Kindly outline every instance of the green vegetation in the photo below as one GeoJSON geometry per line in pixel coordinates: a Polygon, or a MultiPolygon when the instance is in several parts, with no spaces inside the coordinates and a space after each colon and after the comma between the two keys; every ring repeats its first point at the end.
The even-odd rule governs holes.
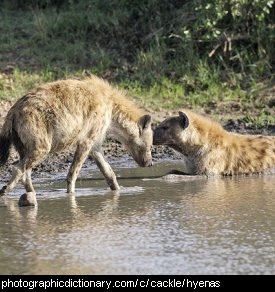
{"type": "Polygon", "coordinates": [[[0,10],[0,98],[8,99],[20,96],[35,84],[47,81],[74,76],[81,76],[94,73],[107,79],[126,89],[145,106],[154,109],[176,109],[180,107],[203,107],[217,112],[242,113],[246,120],[255,124],[275,124],[275,106],[267,106],[274,97],[274,65],[275,47],[274,0],[152,0],[28,0],[24,1],[14,0],[4,0],[0,10]]]}

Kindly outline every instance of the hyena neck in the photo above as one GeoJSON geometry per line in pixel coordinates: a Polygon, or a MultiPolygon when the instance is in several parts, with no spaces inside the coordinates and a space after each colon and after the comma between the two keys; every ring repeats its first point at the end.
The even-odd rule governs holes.
{"type": "Polygon", "coordinates": [[[203,155],[205,152],[209,147],[209,142],[204,135],[202,135],[198,129],[191,125],[188,128],[182,132],[179,138],[179,141],[172,146],[174,149],[189,157],[197,157],[203,155]]]}
{"type": "Polygon", "coordinates": [[[230,143],[228,136],[229,133],[222,128],[223,127],[218,128],[206,127],[201,130],[201,128],[190,125],[190,127],[184,131],[183,131],[178,144],[171,146],[176,150],[185,155],[193,165],[196,173],[206,172],[203,169],[210,169],[204,163],[214,165],[220,161],[213,161],[212,160],[212,156],[214,160],[218,156],[212,155],[214,150],[215,153],[222,153],[225,147],[224,143],[226,142],[230,143]]]}
{"type": "Polygon", "coordinates": [[[123,107],[114,105],[112,119],[112,125],[111,134],[113,134],[115,139],[116,139],[123,143],[132,139],[133,139],[139,135],[139,131],[138,122],[139,118],[143,115],[137,111],[139,110],[134,111],[132,107],[130,108],[125,106],[125,103],[123,107]]]}

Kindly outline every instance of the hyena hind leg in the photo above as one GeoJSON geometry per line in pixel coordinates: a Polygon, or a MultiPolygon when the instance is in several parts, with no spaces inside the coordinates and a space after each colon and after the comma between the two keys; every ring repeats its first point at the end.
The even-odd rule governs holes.
{"type": "MultiPolygon", "coordinates": [[[[32,169],[29,169],[25,171],[22,176],[22,182],[27,192],[34,192],[34,188],[32,183],[31,176],[32,169]]],[[[19,135],[14,135],[14,138],[15,146],[20,156],[20,160],[22,160],[26,155],[26,150],[24,146],[20,140],[18,136],[19,135]]]]}
{"type": "Polygon", "coordinates": [[[22,178],[24,185],[27,193],[22,195],[19,200],[19,206],[36,206],[36,197],[34,189],[31,180],[31,169],[46,157],[49,152],[48,149],[43,148],[32,152],[30,155],[26,155],[23,159],[20,160],[18,164],[14,166],[14,168],[11,179],[6,186],[4,186],[0,192],[0,195],[3,195],[12,191],[18,182],[22,178]]]}
{"type": "Polygon", "coordinates": [[[15,165],[13,169],[12,176],[7,185],[3,186],[1,190],[0,189],[0,194],[1,196],[8,193],[12,191],[16,185],[23,175],[23,174],[25,170],[25,160],[21,160],[18,164],[15,165]]]}
{"type": "Polygon", "coordinates": [[[32,168],[38,164],[40,162],[48,155],[49,151],[49,149],[41,147],[39,150],[33,152],[31,156],[26,158],[26,162],[24,166],[25,171],[22,175],[22,181],[24,185],[26,192],[25,194],[21,195],[18,204],[20,207],[25,206],[37,206],[36,194],[33,186],[31,178],[31,174],[32,168]]]}

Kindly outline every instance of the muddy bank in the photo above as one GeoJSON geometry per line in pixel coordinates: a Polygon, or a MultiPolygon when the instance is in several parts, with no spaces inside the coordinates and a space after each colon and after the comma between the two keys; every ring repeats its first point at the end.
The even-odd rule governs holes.
{"type": "MultiPolygon", "coordinates": [[[[56,174],[62,175],[66,175],[68,171],[74,155],[74,151],[73,149],[66,151],[54,154],[50,154],[47,159],[42,162],[37,166],[33,170],[33,178],[42,178],[52,177],[56,174]]],[[[129,163],[134,162],[134,161],[125,150],[121,144],[113,140],[107,139],[103,145],[103,149],[106,159],[112,166],[115,170],[115,167],[119,167],[121,163],[121,157],[124,161],[129,159],[129,163]]],[[[158,146],[153,149],[152,153],[153,157],[153,161],[156,162],[164,158],[176,159],[180,159],[181,155],[168,147],[158,146]]],[[[0,181],[7,181],[10,177],[12,170],[13,165],[18,161],[19,157],[17,153],[12,149],[10,157],[8,161],[4,166],[0,167],[0,181]]],[[[91,155],[90,154],[83,166],[83,169],[88,168],[94,167],[95,164],[91,155]]]]}
{"type": "MultiPolygon", "coordinates": [[[[55,154],[50,154],[46,160],[33,169],[33,178],[52,177],[56,174],[66,175],[67,172],[73,159],[74,149],[73,149],[55,154]]],[[[268,126],[259,128],[252,124],[247,123],[241,119],[230,119],[223,123],[224,128],[230,131],[246,134],[252,134],[275,135],[275,125],[268,126]]],[[[103,145],[104,154],[108,162],[115,168],[120,166],[121,158],[129,159],[130,162],[132,159],[124,149],[121,144],[108,138],[103,145]]],[[[162,159],[181,159],[182,155],[168,147],[160,146],[155,146],[152,152],[154,163],[162,159]]],[[[10,157],[6,165],[0,167],[0,181],[4,182],[8,180],[10,177],[12,169],[12,165],[18,161],[18,154],[12,149],[10,157]]],[[[13,101],[0,101],[0,129],[2,126],[7,112],[13,103],[13,101]]],[[[157,123],[168,116],[177,114],[175,111],[173,112],[151,112],[155,123],[157,123]]],[[[90,155],[83,166],[84,169],[94,166],[93,158],[90,155]]]]}

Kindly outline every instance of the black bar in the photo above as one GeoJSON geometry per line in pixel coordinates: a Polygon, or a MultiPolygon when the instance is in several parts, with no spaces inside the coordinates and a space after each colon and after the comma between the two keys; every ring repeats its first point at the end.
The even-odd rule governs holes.
{"type": "Polygon", "coordinates": [[[199,290],[206,288],[212,288],[216,290],[221,289],[237,289],[242,288],[247,289],[251,288],[255,289],[260,288],[262,289],[272,287],[275,279],[275,276],[265,276],[259,275],[255,276],[241,275],[232,275],[226,276],[216,275],[183,275],[179,276],[167,275],[136,275],[138,276],[118,275],[105,276],[101,275],[79,275],[81,276],[71,275],[66,276],[62,275],[53,275],[49,276],[41,275],[6,275],[4,276],[0,276],[0,289],[3,291],[16,288],[23,288],[29,290],[48,290],[52,288],[89,288],[103,288],[107,290],[119,288],[136,288],[140,289],[147,288],[169,288],[199,290]]]}

